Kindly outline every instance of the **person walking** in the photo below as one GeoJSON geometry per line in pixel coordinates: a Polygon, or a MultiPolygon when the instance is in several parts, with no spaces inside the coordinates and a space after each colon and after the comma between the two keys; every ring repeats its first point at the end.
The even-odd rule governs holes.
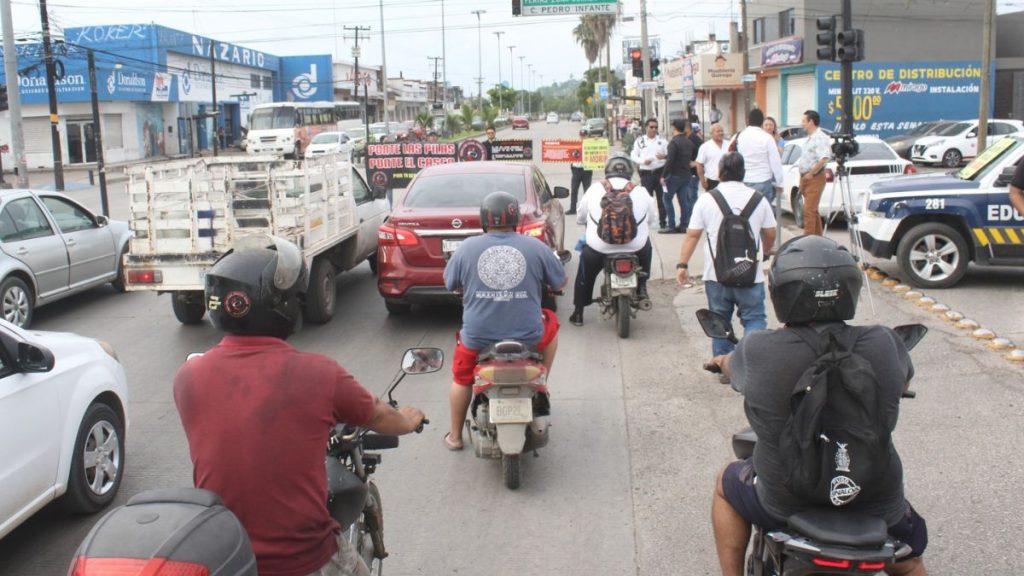
{"type": "Polygon", "coordinates": [[[763,129],[765,119],[762,111],[756,108],[750,111],[746,128],[734,136],[728,148],[730,152],[736,151],[743,156],[746,176],[743,183],[762,194],[772,204],[775,199],[776,191],[781,188],[784,179],[781,158],[776,140],[763,129]]]}
{"type": "Polygon", "coordinates": [[[721,111],[717,108],[716,104],[712,103],[709,116],[709,119],[712,124],[716,124],[721,122],[723,115],[721,111]]]}
{"type": "Polygon", "coordinates": [[[823,235],[823,228],[819,210],[819,206],[826,180],[824,168],[832,158],[831,141],[819,127],[820,121],[820,114],[814,110],[808,110],[803,114],[802,125],[808,134],[807,140],[803,146],[802,154],[797,163],[797,167],[800,174],[799,193],[803,200],[804,234],[809,235],[823,235]]]}
{"type": "Polygon", "coordinates": [[[619,135],[619,139],[622,140],[625,136],[627,128],[627,118],[624,114],[620,114],[617,119],[617,124],[619,135]]]}
{"type": "Polygon", "coordinates": [[[663,169],[667,155],[667,141],[658,133],[658,120],[652,117],[647,120],[645,125],[646,133],[637,138],[632,149],[631,158],[639,169],[641,184],[657,201],[660,228],[667,227],[666,213],[663,201],[664,190],[661,183],[663,169]]]}
{"type": "Polygon", "coordinates": [[[693,179],[691,173],[691,166],[696,155],[696,149],[687,133],[689,124],[685,119],[677,118],[671,122],[673,136],[667,147],[667,156],[663,172],[662,184],[665,191],[662,200],[666,214],[667,226],[660,229],[659,234],[683,233],[687,229],[693,204],[696,200],[695,194],[692,202],[688,202],[686,197],[693,179]],[[677,227],[673,198],[677,199],[680,209],[680,218],[677,227]]]}
{"type": "Polygon", "coordinates": [[[570,206],[565,215],[576,215],[578,194],[581,184],[584,194],[591,187],[593,171],[584,168],[583,162],[573,162],[571,165],[571,183],[570,206]]]}
{"type": "Polygon", "coordinates": [[[720,123],[711,125],[710,131],[711,139],[703,143],[698,150],[695,164],[699,181],[705,191],[709,191],[717,187],[719,183],[719,164],[726,151],[726,146],[724,140],[724,130],[720,123]]]}

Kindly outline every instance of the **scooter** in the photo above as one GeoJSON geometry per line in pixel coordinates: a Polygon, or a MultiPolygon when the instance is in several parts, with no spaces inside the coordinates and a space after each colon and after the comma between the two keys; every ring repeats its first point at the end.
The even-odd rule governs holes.
{"type": "Polygon", "coordinates": [[[480,352],[475,370],[476,380],[474,384],[470,418],[466,420],[467,431],[477,458],[501,459],[503,481],[508,489],[518,489],[521,480],[520,457],[524,452],[535,451],[548,443],[550,403],[547,385],[547,372],[542,363],[542,356],[523,342],[508,340],[493,344],[480,352]]]}
{"type": "Polygon", "coordinates": [[[604,281],[601,287],[601,295],[598,301],[603,317],[616,317],[617,334],[621,338],[628,338],[631,318],[635,318],[637,310],[649,311],[653,306],[649,298],[639,298],[638,284],[639,276],[647,274],[641,269],[638,256],[631,253],[607,255],[604,269],[604,281]]]}
{"type": "MultiPolygon", "coordinates": [[[[910,554],[912,550],[909,546],[890,537],[884,520],[856,512],[832,509],[811,509],[789,517],[786,529],[767,531],[758,526],[754,527],[753,543],[747,561],[746,575],[751,576],[803,576],[827,574],[853,576],[874,575],[910,554]]],[[[729,321],[720,315],[703,308],[697,311],[697,318],[705,333],[711,338],[724,338],[735,344],[738,340],[729,321]]],[[[735,456],[740,459],[751,458],[758,438],[749,426],[732,436],[732,446],[735,456]]],[[[902,339],[908,350],[917,345],[927,332],[927,328],[920,324],[898,326],[893,329],[902,339]]],[[[716,363],[704,364],[704,370],[717,373],[721,370],[716,363]]],[[[904,391],[903,397],[912,398],[917,395],[912,391],[904,391]]]]}
{"type": "MultiPolygon", "coordinates": [[[[247,534],[239,521],[213,492],[195,488],[170,488],[143,492],[130,499],[126,505],[113,509],[96,523],[76,552],[69,576],[101,576],[139,574],[154,576],[256,576],[256,560],[247,534]]],[[[344,534],[372,573],[382,574],[382,560],[388,555],[383,543],[383,513],[380,491],[370,478],[383,459],[373,451],[398,447],[398,436],[377,435],[361,428],[338,424],[331,431],[326,449],[326,465],[328,480],[327,506],[331,515],[342,527],[344,534]]],[[[403,358],[402,367],[385,392],[389,405],[398,406],[391,394],[406,375],[436,372],[443,366],[443,351],[435,348],[408,349],[403,358]]]]}

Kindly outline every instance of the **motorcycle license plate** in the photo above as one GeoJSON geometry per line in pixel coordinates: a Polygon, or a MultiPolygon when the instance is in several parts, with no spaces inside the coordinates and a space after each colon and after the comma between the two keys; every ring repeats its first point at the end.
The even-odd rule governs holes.
{"type": "Polygon", "coordinates": [[[635,274],[631,274],[625,277],[621,277],[616,274],[611,274],[611,286],[613,289],[628,288],[637,288],[637,278],[635,274]]]}
{"type": "Polygon", "coordinates": [[[512,399],[491,399],[489,403],[489,417],[491,421],[496,424],[516,424],[529,423],[533,420],[532,409],[532,398],[514,398],[512,399]]]}
{"type": "Polygon", "coordinates": [[[453,253],[458,247],[462,241],[461,239],[442,239],[442,251],[447,254],[453,253]]]}

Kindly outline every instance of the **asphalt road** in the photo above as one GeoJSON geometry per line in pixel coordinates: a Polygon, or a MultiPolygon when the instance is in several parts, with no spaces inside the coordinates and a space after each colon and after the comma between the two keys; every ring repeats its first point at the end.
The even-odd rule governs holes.
{"type": "MultiPolygon", "coordinates": [[[[717,571],[709,515],[712,484],[717,470],[731,459],[729,436],[745,424],[740,397],[698,368],[710,354],[710,345],[695,322],[693,312],[706,304],[701,286],[679,291],[672,280],[681,236],[656,234],[651,312],[640,313],[629,340],[618,340],[611,325],[590,308],[584,328],[569,325],[569,296],[563,298],[559,352],[552,376],[552,443],[524,463],[522,489],[512,492],[501,486],[499,462],[477,460],[470,451],[449,454],[441,444],[447,412],[448,372],[407,378],[395,395],[400,403],[421,406],[434,423],[421,434],[403,438],[401,448],[386,453],[376,476],[385,501],[389,575],[493,574],[640,575],[713,574],[717,571]]],[[[1024,371],[939,319],[872,282],[874,309],[862,303],[857,323],[925,323],[933,330],[915,352],[917,399],[905,404],[895,439],[905,464],[908,496],[928,521],[931,541],[926,560],[932,574],[1014,574],[1024,571],[1019,531],[1024,505],[1018,495],[1024,467],[1015,455],[1024,438],[1024,371]]],[[[206,350],[220,338],[211,325],[181,327],[171,315],[169,297],[102,288],[38,310],[35,329],[75,332],[111,341],[125,365],[131,393],[126,477],[117,502],[145,489],[190,484],[191,476],[187,448],[170,392],[173,373],[189,352],[206,350]]],[[[438,346],[450,354],[461,311],[453,306],[417,310],[409,317],[388,317],[366,264],[338,277],[338,312],[329,325],[307,327],[290,341],[296,347],[333,356],[373,390],[381,392],[397,370],[402,351],[408,346],[438,346]]],[[[47,576],[64,574],[76,548],[98,516],[69,517],[53,505],[0,541],[0,575],[47,576]]],[[[972,271],[964,286],[943,291],[941,299],[986,323],[1020,331],[1022,271],[972,271]]],[[[577,125],[565,121],[555,127],[536,122],[516,137],[572,137],[577,125]]],[[[543,170],[553,185],[569,185],[568,165],[544,165],[543,170]]],[[[95,188],[71,192],[92,207],[99,205],[95,188]]],[[[124,193],[112,193],[113,216],[126,215],[124,193]]],[[[579,232],[570,224],[567,246],[579,232]]]]}

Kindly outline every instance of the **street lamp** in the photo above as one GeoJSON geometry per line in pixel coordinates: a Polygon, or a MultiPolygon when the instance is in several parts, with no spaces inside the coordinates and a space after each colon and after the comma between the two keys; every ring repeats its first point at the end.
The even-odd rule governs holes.
{"type": "MultiPolygon", "coordinates": [[[[525,55],[519,56],[521,67],[521,72],[520,76],[523,89],[522,91],[525,95],[526,85],[525,76],[523,71],[524,69],[524,65],[525,55]]],[[[526,104],[524,98],[524,96],[520,96],[520,113],[522,114],[526,112],[526,104]]]]}
{"type": "Polygon", "coordinates": [[[481,15],[487,11],[485,10],[473,10],[471,13],[476,15],[478,20],[478,98],[478,105],[482,114],[482,84],[483,80],[482,73],[482,47],[481,24],[481,15]]]}
{"type": "MultiPolygon", "coordinates": [[[[514,92],[514,67],[513,51],[516,46],[511,44],[508,48],[510,52],[510,88],[514,92]]],[[[515,113],[515,101],[511,105],[513,109],[512,112],[513,116],[515,113]]]]}
{"type": "Polygon", "coordinates": [[[501,56],[500,52],[501,48],[501,36],[506,32],[502,31],[492,32],[497,36],[498,44],[498,79],[499,113],[503,108],[503,99],[502,94],[503,90],[501,74],[501,56]]]}
{"type": "Polygon", "coordinates": [[[532,115],[532,93],[535,88],[535,79],[533,75],[533,65],[526,65],[530,72],[529,85],[529,98],[528,103],[529,101],[528,113],[532,115]]]}

